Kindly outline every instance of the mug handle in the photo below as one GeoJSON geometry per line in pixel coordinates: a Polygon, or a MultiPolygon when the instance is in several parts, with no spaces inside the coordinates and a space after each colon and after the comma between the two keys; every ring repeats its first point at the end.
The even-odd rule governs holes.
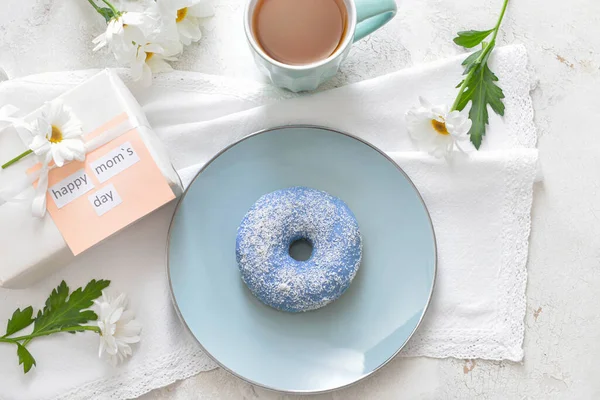
{"type": "Polygon", "coordinates": [[[358,41],[381,27],[391,20],[395,16],[397,9],[396,0],[354,0],[357,14],[357,23],[354,36],[354,42],[358,41]]]}

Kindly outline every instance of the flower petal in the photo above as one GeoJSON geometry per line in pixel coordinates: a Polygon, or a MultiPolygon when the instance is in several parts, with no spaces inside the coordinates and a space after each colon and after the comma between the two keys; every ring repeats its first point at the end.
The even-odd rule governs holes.
{"type": "Polygon", "coordinates": [[[70,108],[64,105],[63,101],[57,100],[52,101],[46,104],[48,112],[47,116],[49,124],[55,124],[62,125],[69,120],[70,108]]]}
{"type": "Polygon", "coordinates": [[[160,73],[169,72],[173,70],[172,66],[165,61],[161,58],[157,57],[154,57],[150,60],[149,60],[148,64],[151,69],[153,73],[160,73]]]}
{"type": "Polygon", "coordinates": [[[134,335],[130,335],[126,336],[120,336],[119,339],[126,343],[132,344],[140,342],[141,339],[140,336],[134,335]]]}
{"type": "Polygon", "coordinates": [[[141,82],[142,86],[147,87],[151,86],[152,80],[152,72],[150,68],[146,63],[142,67],[142,74],[140,82],[141,82]]]}
{"type": "Polygon", "coordinates": [[[95,52],[104,47],[108,44],[107,40],[107,36],[106,32],[104,32],[92,40],[92,42],[95,46],[93,50],[95,52]]]}
{"type": "Polygon", "coordinates": [[[69,139],[80,138],[83,134],[83,128],[81,124],[77,118],[73,114],[70,119],[60,127],[64,139],[69,139]]]}
{"type": "Polygon", "coordinates": [[[124,308],[127,307],[128,303],[128,299],[126,295],[123,293],[122,293],[113,300],[111,300],[111,305],[112,303],[114,307],[120,307],[124,308]]]}
{"type": "Polygon", "coordinates": [[[106,353],[110,355],[114,355],[117,354],[118,350],[118,345],[117,347],[116,339],[111,335],[104,335],[103,337],[105,341],[105,349],[106,353]]]}
{"type": "Polygon", "coordinates": [[[180,33],[180,37],[182,35],[186,38],[192,39],[192,41],[199,41],[202,36],[201,30],[199,29],[198,24],[194,23],[190,18],[186,18],[178,24],[178,29],[180,33]]]}
{"type": "Polygon", "coordinates": [[[44,116],[37,118],[34,123],[34,129],[36,130],[36,134],[46,138],[51,134],[51,130],[52,130],[49,120],[44,116]]]}
{"type": "MultiPolygon", "coordinates": [[[[138,57],[135,61],[130,64],[130,71],[132,78],[134,81],[138,81],[142,79],[143,77],[144,71],[144,67],[145,63],[143,59],[141,59],[138,57]]],[[[145,59],[145,54],[144,57],[145,59]]]]}
{"type": "Polygon", "coordinates": [[[188,11],[189,15],[200,18],[205,18],[210,17],[215,15],[214,7],[209,2],[205,1],[200,1],[200,2],[190,7],[188,7],[188,11]]]}
{"type": "Polygon", "coordinates": [[[123,345],[121,349],[121,353],[124,357],[131,356],[132,354],[132,350],[130,346],[125,344],[126,345],[123,345]]]}
{"type": "Polygon", "coordinates": [[[122,316],[123,312],[124,311],[122,307],[119,307],[114,310],[109,319],[109,323],[112,324],[116,324],[122,316]]]}
{"type": "Polygon", "coordinates": [[[103,336],[100,336],[99,345],[99,354],[98,352],[99,357],[102,357],[102,355],[104,352],[106,348],[105,341],[103,336]]]}
{"type": "Polygon", "coordinates": [[[436,105],[432,107],[431,108],[431,112],[435,114],[439,122],[445,122],[445,119],[449,111],[449,107],[446,105],[436,105]]]}
{"type": "Polygon", "coordinates": [[[85,145],[83,141],[79,139],[66,139],[64,144],[73,154],[71,160],[85,161],[86,156],[87,151],[85,145]]]}
{"type": "Polygon", "coordinates": [[[68,145],[66,145],[64,141],[59,144],[61,145],[55,145],[65,161],[71,161],[75,158],[75,153],[70,149],[68,145]]]}
{"type": "Polygon", "coordinates": [[[145,52],[150,53],[156,53],[161,54],[164,52],[164,48],[159,44],[155,43],[149,43],[144,46],[144,48],[145,52]]]}
{"type": "Polygon", "coordinates": [[[169,39],[165,38],[165,40],[161,41],[161,45],[163,49],[162,55],[164,59],[175,60],[170,58],[179,55],[183,50],[183,46],[179,39],[179,33],[175,30],[176,35],[175,35],[174,39],[169,39]]]}
{"type": "Polygon", "coordinates": [[[121,338],[138,338],[134,341],[128,342],[129,343],[134,343],[139,341],[139,336],[141,332],[142,328],[141,324],[135,320],[131,320],[124,326],[120,329],[119,336],[121,338]]]}
{"type": "Polygon", "coordinates": [[[120,18],[119,18],[122,22],[123,25],[137,26],[142,25],[146,22],[146,17],[143,13],[137,12],[131,12],[127,11],[129,12],[124,12],[120,18]]]}
{"type": "Polygon", "coordinates": [[[53,145],[52,144],[51,149],[52,158],[57,167],[61,167],[64,165],[65,159],[61,151],[60,150],[60,146],[53,145]]]}

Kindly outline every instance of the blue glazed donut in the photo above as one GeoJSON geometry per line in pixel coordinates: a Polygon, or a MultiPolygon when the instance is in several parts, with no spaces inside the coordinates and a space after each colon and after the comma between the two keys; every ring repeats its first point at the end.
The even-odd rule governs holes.
{"type": "Polygon", "coordinates": [[[250,208],[239,226],[236,243],[236,257],[243,280],[253,294],[262,302],[279,310],[291,312],[309,311],[322,307],[335,300],[347,289],[357,272],[362,258],[362,241],[357,221],[352,212],[343,201],[324,192],[306,187],[292,187],[264,195],[250,208]],[[314,250],[307,261],[297,261],[289,255],[290,244],[302,239],[309,242],[314,250]]]}

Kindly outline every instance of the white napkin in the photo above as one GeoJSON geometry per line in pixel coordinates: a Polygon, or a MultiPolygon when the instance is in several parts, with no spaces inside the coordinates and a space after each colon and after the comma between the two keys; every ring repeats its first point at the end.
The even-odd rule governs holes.
{"type": "MultiPolygon", "coordinates": [[[[159,77],[152,89],[133,90],[155,130],[164,142],[185,183],[190,181],[194,173],[218,151],[235,140],[260,129],[292,123],[319,124],[357,134],[390,153],[415,182],[429,208],[437,235],[439,265],[434,300],[422,327],[404,350],[403,355],[521,360],[524,329],[526,266],[533,182],[535,178],[537,158],[526,54],[522,46],[498,49],[491,63],[505,92],[506,118],[492,115],[483,150],[451,165],[414,150],[404,127],[404,112],[423,96],[433,102],[452,102],[460,75],[462,57],[404,71],[327,92],[258,107],[263,104],[294,95],[270,87],[192,73],[175,73],[159,77]]],[[[171,307],[164,265],[166,232],[173,209],[172,204],[87,252],[43,283],[22,292],[0,291],[0,321],[5,321],[16,306],[41,305],[49,292],[63,278],[73,287],[84,284],[91,278],[112,278],[112,289],[128,293],[139,320],[144,324],[143,339],[129,362],[115,369],[95,359],[97,339],[93,334],[62,335],[36,340],[29,347],[39,366],[25,377],[19,369],[14,348],[0,344],[0,391],[9,398],[46,399],[130,398],[214,367],[184,331],[171,307]]],[[[0,104],[10,102],[28,111],[85,79],[94,72],[42,74],[0,84],[0,104]]],[[[0,223],[0,239],[11,232],[0,223]]]]}

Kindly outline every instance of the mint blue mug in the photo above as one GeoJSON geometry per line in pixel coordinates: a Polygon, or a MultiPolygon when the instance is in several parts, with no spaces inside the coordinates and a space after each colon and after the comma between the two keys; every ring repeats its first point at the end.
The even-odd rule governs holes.
{"type": "Polygon", "coordinates": [[[244,23],[246,35],[255,61],[258,67],[271,81],[274,85],[285,88],[295,92],[313,90],[321,84],[335,75],[339,69],[342,62],[347,56],[353,43],[365,37],[389,22],[396,15],[397,8],[395,0],[343,0],[347,10],[348,23],[345,35],[342,39],[341,44],[334,53],[327,58],[310,64],[302,65],[290,65],[279,62],[266,54],[258,43],[252,30],[252,21],[255,8],[259,0],[249,0],[246,4],[244,16],[244,23]]]}

